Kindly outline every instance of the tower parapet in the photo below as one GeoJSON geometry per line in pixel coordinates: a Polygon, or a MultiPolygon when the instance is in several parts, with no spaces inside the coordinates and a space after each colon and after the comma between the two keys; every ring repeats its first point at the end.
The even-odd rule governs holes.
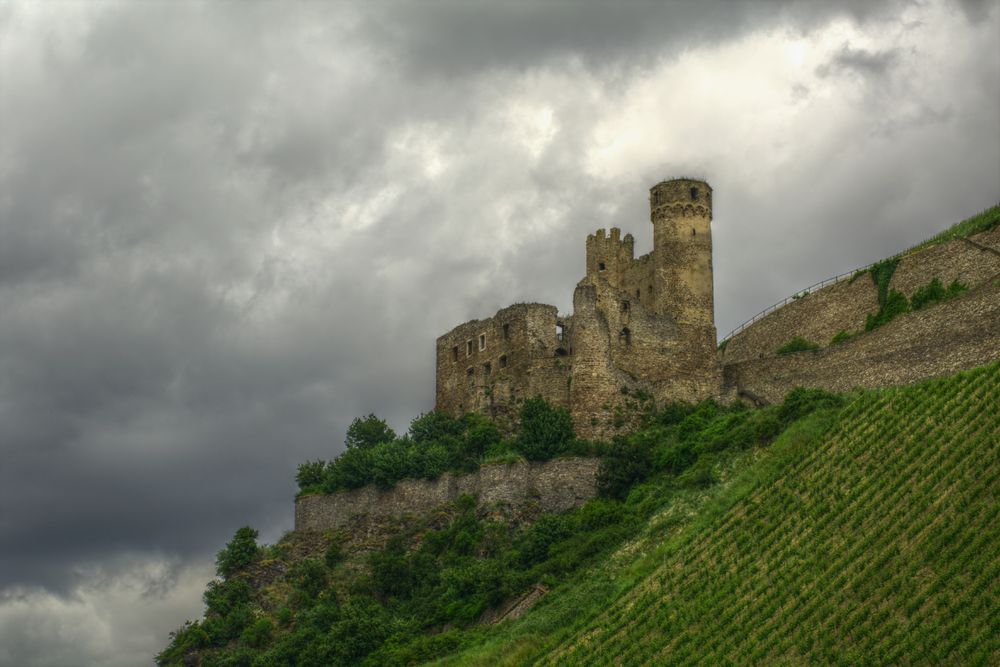
{"type": "Polygon", "coordinates": [[[634,259],[634,237],[630,234],[626,234],[622,239],[620,229],[613,227],[606,236],[604,229],[600,229],[594,234],[588,235],[586,243],[586,269],[588,277],[600,277],[605,279],[614,286],[618,286],[621,281],[622,273],[630,266],[634,259]]]}

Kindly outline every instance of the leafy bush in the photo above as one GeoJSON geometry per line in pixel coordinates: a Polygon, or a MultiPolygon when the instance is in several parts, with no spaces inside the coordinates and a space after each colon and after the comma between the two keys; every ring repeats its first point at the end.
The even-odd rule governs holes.
{"type": "Polygon", "coordinates": [[[857,335],[857,332],[849,332],[846,330],[841,330],[835,334],[831,340],[831,345],[835,345],[849,340],[857,335]]]}
{"type": "Polygon", "coordinates": [[[264,646],[270,642],[272,638],[274,627],[272,621],[266,617],[258,619],[252,624],[245,628],[240,637],[240,641],[248,646],[256,648],[264,646]]]}
{"type": "Polygon", "coordinates": [[[645,479],[652,471],[652,449],[649,443],[638,437],[616,437],[601,462],[598,475],[598,489],[601,496],[623,500],[633,485],[645,479]]]}
{"type": "Polygon", "coordinates": [[[843,396],[819,389],[795,388],[787,394],[783,403],[778,410],[777,417],[784,425],[788,425],[797,420],[820,409],[843,407],[844,401],[843,396]]]}
{"type": "Polygon", "coordinates": [[[259,548],[256,541],[259,532],[248,525],[237,530],[233,538],[223,549],[218,552],[216,559],[216,568],[217,574],[226,580],[236,573],[243,570],[252,563],[258,554],[259,548]]]}
{"type": "Polygon", "coordinates": [[[927,284],[915,290],[911,298],[911,306],[913,310],[918,310],[933,304],[945,301],[968,290],[967,286],[956,280],[951,283],[946,289],[936,276],[927,284]]]}
{"type": "Polygon", "coordinates": [[[315,461],[307,461],[299,465],[296,480],[300,489],[306,490],[319,487],[323,484],[326,474],[326,462],[321,460],[315,461]]]}
{"type": "Polygon", "coordinates": [[[521,424],[519,433],[514,443],[515,449],[531,461],[541,461],[548,460],[559,454],[571,444],[575,437],[571,418],[567,410],[553,407],[539,395],[524,402],[520,414],[521,424]]]}
{"type": "Polygon", "coordinates": [[[800,336],[796,336],[781,346],[776,350],[777,354],[782,355],[788,354],[801,351],[806,351],[817,350],[821,347],[817,343],[810,341],[800,336]]]}
{"type": "Polygon", "coordinates": [[[300,594],[300,601],[305,602],[315,599],[326,586],[327,578],[327,569],[324,562],[314,558],[306,558],[296,562],[289,572],[289,578],[293,588],[300,594]]]}
{"type": "Polygon", "coordinates": [[[868,315],[866,319],[865,331],[869,331],[888,323],[896,317],[909,311],[910,307],[906,296],[893,288],[889,292],[883,305],[877,313],[868,315]]]}
{"type": "Polygon", "coordinates": [[[372,414],[365,417],[355,419],[348,428],[345,439],[345,444],[348,449],[365,449],[374,447],[380,444],[389,442],[395,439],[396,435],[386,422],[372,414]]]}
{"type": "Polygon", "coordinates": [[[878,292],[878,301],[880,309],[884,309],[889,295],[889,285],[900,260],[898,255],[878,262],[870,267],[869,272],[876,287],[878,292]]]}

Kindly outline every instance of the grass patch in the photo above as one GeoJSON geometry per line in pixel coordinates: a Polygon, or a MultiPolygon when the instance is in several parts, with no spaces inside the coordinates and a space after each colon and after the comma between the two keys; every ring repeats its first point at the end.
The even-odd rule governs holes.
{"type": "Polygon", "coordinates": [[[796,336],[784,344],[777,348],[776,353],[780,355],[784,355],[804,351],[812,351],[820,349],[820,346],[816,343],[800,336],[796,336]]]}

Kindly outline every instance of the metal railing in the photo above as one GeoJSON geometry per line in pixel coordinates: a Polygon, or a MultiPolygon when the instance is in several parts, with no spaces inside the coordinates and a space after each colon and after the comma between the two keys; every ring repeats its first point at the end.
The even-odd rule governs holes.
{"type": "Polygon", "coordinates": [[[772,312],[790,303],[798,300],[815,291],[824,287],[841,281],[856,274],[866,272],[878,262],[874,262],[863,267],[856,269],[825,279],[799,291],[788,297],[766,308],[744,322],[728,333],[725,337],[720,340],[720,344],[725,341],[727,341],[734,336],[772,312]]]}

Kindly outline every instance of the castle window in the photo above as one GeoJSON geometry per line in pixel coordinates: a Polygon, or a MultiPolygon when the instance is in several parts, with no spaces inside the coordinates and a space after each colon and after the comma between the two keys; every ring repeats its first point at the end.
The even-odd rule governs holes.
{"type": "Polygon", "coordinates": [[[698,195],[698,188],[694,187],[690,187],[690,196],[692,200],[696,200],[698,195]]]}
{"type": "Polygon", "coordinates": [[[489,377],[491,374],[492,369],[491,364],[488,362],[483,365],[483,370],[484,376],[489,377]]]}
{"type": "Polygon", "coordinates": [[[696,235],[696,231],[693,227],[691,230],[691,235],[694,236],[696,235]]]}
{"type": "Polygon", "coordinates": [[[556,329],[556,339],[562,341],[565,334],[565,328],[563,324],[558,324],[557,322],[556,329]]]}
{"type": "Polygon", "coordinates": [[[473,341],[469,339],[466,343],[466,352],[467,356],[471,356],[473,352],[473,341]]]}
{"type": "Polygon", "coordinates": [[[636,293],[635,295],[638,300],[640,297],[640,289],[638,288],[636,289],[636,293]]]}
{"type": "Polygon", "coordinates": [[[474,370],[471,366],[467,370],[467,377],[468,385],[470,388],[474,387],[475,382],[474,377],[474,370]]]}
{"type": "Polygon", "coordinates": [[[502,336],[504,340],[509,340],[510,336],[509,328],[509,324],[503,324],[502,327],[502,336]]]}
{"type": "Polygon", "coordinates": [[[630,308],[630,302],[626,300],[622,302],[621,308],[623,312],[628,312],[630,308]]]}
{"type": "Polygon", "coordinates": [[[486,349],[486,335],[484,334],[480,334],[479,337],[479,350],[482,351],[486,349]]]}
{"type": "Polygon", "coordinates": [[[558,357],[564,357],[568,355],[568,354],[565,348],[560,347],[555,350],[555,356],[558,357]]]}
{"type": "Polygon", "coordinates": [[[606,268],[606,266],[604,262],[599,262],[598,269],[599,267],[599,271],[604,271],[606,268]]]}
{"type": "Polygon", "coordinates": [[[453,361],[457,361],[459,356],[459,350],[458,346],[453,346],[452,351],[452,355],[453,361]]]}
{"type": "Polygon", "coordinates": [[[627,328],[623,328],[619,334],[620,339],[627,345],[631,345],[631,334],[630,330],[626,327],[627,328]]]}
{"type": "Polygon", "coordinates": [[[507,367],[508,362],[507,355],[503,355],[499,357],[499,368],[503,369],[507,367]]]}

